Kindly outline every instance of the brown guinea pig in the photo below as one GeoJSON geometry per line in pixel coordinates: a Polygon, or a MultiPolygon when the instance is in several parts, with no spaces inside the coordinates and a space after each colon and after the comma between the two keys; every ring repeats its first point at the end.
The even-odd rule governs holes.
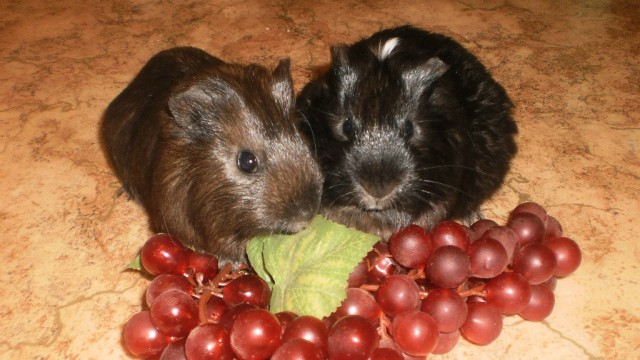
{"type": "Polygon", "coordinates": [[[197,48],[181,47],[163,51],[152,57],[133,80],[109,105],[103,119],[101,135],[108,158],[125,191],[145,207],[153,231],[174,234],[184,243],[217,256],[221,262],[244,262],[246,242],[253,236],[279,232],[292,233],[304,229],[319,207],[322,182],[320,172],[296,127],[294,97],[289,60],[281,60],[273,72],[255,64],[243,65],[226,63],[197,48]]]}
{"type": "Polygon", "coordinates": [[[503,87],[495,81],[475,56],[448,37],[408,26],[382,30],[351,45],[338,45],[331,48],[332,62],[328,71],[307,85],[298,98],[297,106],[309,125],[303,128],[314,145],[324,176],[322,212],[332,220],[386,237],[412,222],[429,228],[442,219],[472,219],[482,203],[500,187],[516,152],[515,136],[518,128],[511,114],[512,105],[503,87]]]}

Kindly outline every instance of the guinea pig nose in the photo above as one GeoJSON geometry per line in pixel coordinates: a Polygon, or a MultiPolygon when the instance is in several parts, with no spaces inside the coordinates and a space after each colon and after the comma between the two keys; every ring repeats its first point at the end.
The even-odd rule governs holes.
{"type": "Polygon", "coordinates": [[[361,179],[360,184],[365,191],[367,193],[373,197],[381,199],[393,193],[400,183],[399,179],[386,179],[374,178],[372,179],[361,179]]]}

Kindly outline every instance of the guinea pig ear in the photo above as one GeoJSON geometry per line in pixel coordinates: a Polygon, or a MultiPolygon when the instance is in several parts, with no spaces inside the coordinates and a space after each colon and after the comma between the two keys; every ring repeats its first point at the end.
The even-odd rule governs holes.
{"type": "Polygon", "coordinates": [[[406,91],[413,100],[417,100],[417,98],[438,79],[445,74],[450,67],[437,57],[432,57],[416,67],[405,70],[402,74],[402,78],[406,91]]]}
{"type": "Polygon", "coordinates": [[[333,66],[338,67],[348,67],[349,63],[348,52],[349,48],[348,45],[342,44],[331,46],[330,50],[331,54],[331,59],[333,66]]]}
{"type": "Polygon", "coordinates": [[[340,86],[341,90],[345,92],[350,92],[355,85],[357,78],[357,74],[355,68],[350,64],[349,53],[349,46],[342,44],[331,46],[331,56],[332,62],[331,66],[340,86]]]}
{"type": "Polygon", "coordinates": [[[272,75],[273,80],[272,85],[272,92],[276,101],[285,112],[289,112],[294,106],[294,98],[293,83],[290,68],[290,59],[281,59],[278,64],[277,67],[273,70],[272,75]]]}
{"type": "Polygon", "coordinates": [[[176,124],[187,133],[190,138],[201,138],[211,136],[213,132],[210,116],[206,115],[215,112],[213,101],[213,94],[207,91],[205,87],[200,84],[197,84],[180,93],[171,96],[168,102],[168,108],[176,124]]]}

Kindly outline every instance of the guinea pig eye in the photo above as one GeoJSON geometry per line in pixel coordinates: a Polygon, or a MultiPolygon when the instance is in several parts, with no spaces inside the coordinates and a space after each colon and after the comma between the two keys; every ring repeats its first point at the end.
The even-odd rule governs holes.
{"type": "Polygon", "coordinates": [[[413,136],[414,132],[414,126],[412,121],[408,120],[406,120],[403,126],[403,128],[402,130],[405,137],[409,138],[413,136]]]}
{"type": "Polygon", "coordinates": [[[342,131],[344,136],[348,138],[350,138],[353,134],[353,122],[349,117],[342,125],[342,131]]]}
{"type": "Polygon", "coordinates": [[[243,150],[238,153],[237,160],[237,165],[240,170],[246,173],[255,173],[258,169],[258,159],[255,154],[247,150],[243,150]]]}

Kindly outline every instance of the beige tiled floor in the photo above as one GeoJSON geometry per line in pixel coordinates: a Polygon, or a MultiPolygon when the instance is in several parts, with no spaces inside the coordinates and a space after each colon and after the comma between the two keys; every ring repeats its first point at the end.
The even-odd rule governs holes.
{"type": "Polygon", "coordinates": [[[462,343],[444,359],[640,359],[639,227],[635,222],[640,211],[640,4],[633,1],[415,1],[239,1],[177,2],[61,1],[4,1],[0,6],[0,233],[0,316],[0,359],[127,359],[120,343],[121,325],[142,306],[142,295],[148,281],[137,273],[121,271],[149,235],[145,215],[136,204],[114,196],[118,184],[104,160],[97,138],[97,127],[104,108],[154,52],[176,45],[196,45],[226,60],[273,65],[280,57],[291,57],[296,86],[299,90],[314,69],[327,63],[329,44],[354,41],[384,27],[408,23],[450,35],[477,54],[509,92],[517,106],[520,152],[503,189],[484,207],[485,214],[500,221],[519,201],[534,200],[546,206],[564,225],[565,233],[579,241],[584,253],[583,265],[576,274],[559,282],[555,312],[543,323],[529,323],[510,318],[499,340],[484,348],[462,343]]]}

